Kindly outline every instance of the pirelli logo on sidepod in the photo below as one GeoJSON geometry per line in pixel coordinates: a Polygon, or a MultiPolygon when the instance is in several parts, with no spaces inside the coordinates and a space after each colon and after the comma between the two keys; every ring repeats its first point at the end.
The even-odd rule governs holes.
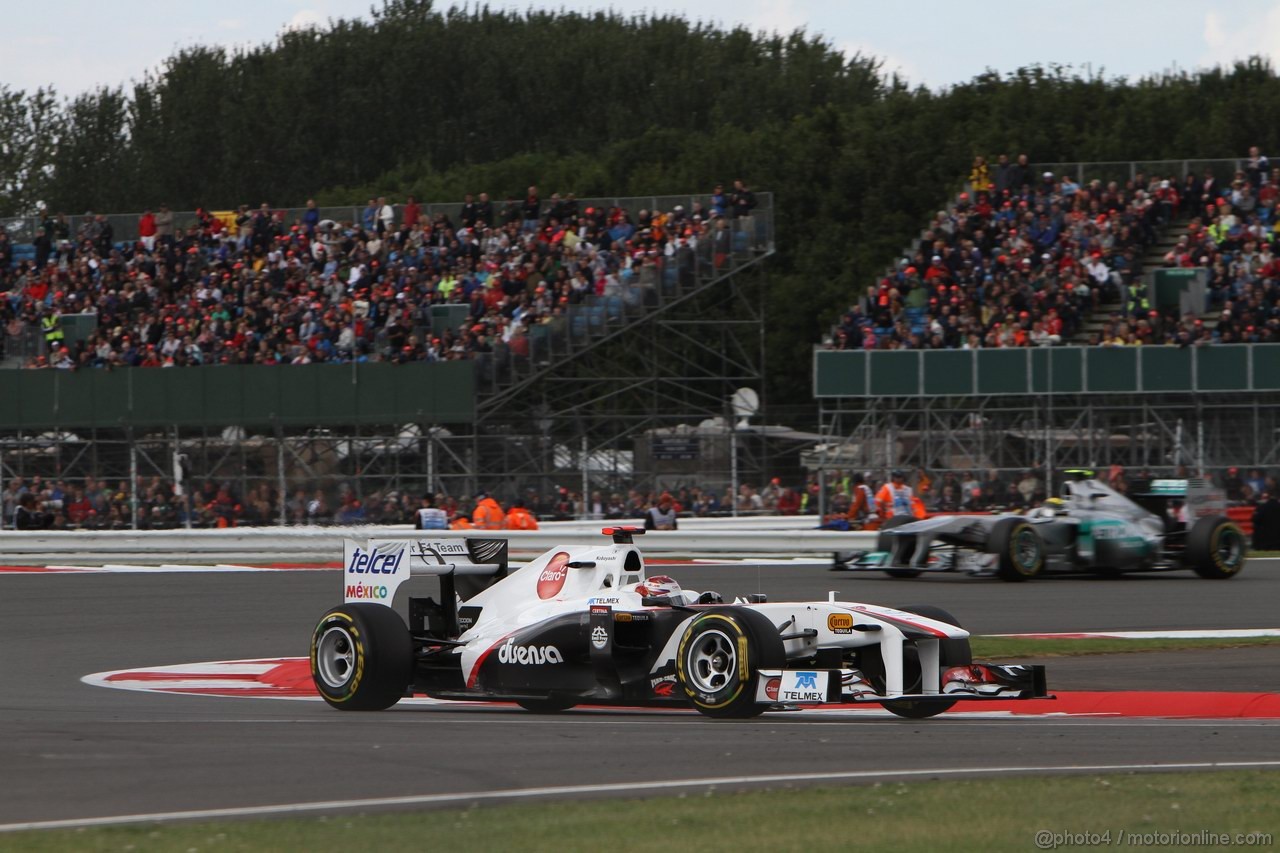
{"type": "Polygon", "coordinates": [[[828,616],[827,623],[829,630],[836,634],[848,634],[852,633],[854,622],[853,615],[846,613],[833,613],[828,616]]]}

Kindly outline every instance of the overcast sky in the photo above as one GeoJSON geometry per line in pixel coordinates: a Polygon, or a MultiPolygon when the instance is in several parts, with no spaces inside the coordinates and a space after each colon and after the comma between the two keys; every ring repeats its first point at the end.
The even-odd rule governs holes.
{"type": "MultiPolygon", "coordinates": [[[[1032,63],[1058,63],[1113,76],[1134,78],[1175,68],[1194,69],[1262,53],[1280,68],[1280,0],[1159,0],[1081,0],[1061,6],[1031,3],[980,5],[922,0],[912,3],[863,2],[856,0],[565,0],[495,1],[491,8],[612,9],[628,14],[652,11],[683,13],[686,17],[784,32],[799,28],[823,35],[839,49],[876,56],[915,84],[938,87],[966,80],[990,67],[1004,73],[1032,63]]],[[[229,45],[270,41],[284,26],[322,25],[330,18],[368,17],[372,0],[217,0],[208,4],[182,0],[60,0],[55,4],[6,2],[0,34],[0,83],[25,91],[51,84],[64,96],[106,85],[115,86],[140,78],[178,48],[196,43],[229,45]]]]}

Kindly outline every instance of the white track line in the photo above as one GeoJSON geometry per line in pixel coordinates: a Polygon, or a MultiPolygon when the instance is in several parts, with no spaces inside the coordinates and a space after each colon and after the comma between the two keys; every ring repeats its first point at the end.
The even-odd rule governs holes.
{"type": "Polygon", "coordinates": [[[709,787],[810,782],[831,782],[887,778],[907,778],[1018,773],[1165,771],[1212,769],[1279,768],[1280,761],[1208,762],[1155,764],[1073,765],[1050,765],[808,773],[715,777],[647,782],[630,782],[590,785],[555,786],[352,800],[320,801],[264,806],[163,812],[102,817],[0,824],[0,832],[93,827],[184,820],[201,820],[313,813],[326,811],[466,803],[480,801],[559,797],[604,793],[631,793],[709,787]]]}
{"type": "Polygon", "coordinates": [[[1280,628],[1257,628],[1255,629],[1230,629],[1152,630],[1130,631],[1080,632],[1045,633],[994,634],[985,636],[1008,638],[1039,639],[1218,639],[1280,636],[1280,628]]]}

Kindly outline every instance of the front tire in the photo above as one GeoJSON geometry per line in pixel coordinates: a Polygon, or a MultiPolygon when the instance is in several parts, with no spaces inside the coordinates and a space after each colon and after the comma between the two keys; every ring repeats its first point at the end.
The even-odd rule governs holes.
{"type": "MultiPolygon", "coordinates": [[[[897,700],[880,703],[883,707],[898,716],[909,719],[925,719],[942,713],[954,706],[958,700],[950,699],[934,700],[897,700]]],[[[972,655],[968,638],[940,640],[939,658],[941,667],[964,666],[972,663],[972,655]]],[[[917,650],[911,645],[904,648],[904,689],[918,689],[922,682],[922,676],[917,650]]],[[[901,610],[960,627],[959,621],[947,611],[928,605],[910,605],[901,610]]]]}
{"type": "Polygon", "coordinates": [[[1245,536],[1239,527],[1223,516],[1217,516],[1198,519],[1188,533],[1185,556],[1186,564],[1201,577],[1209,579],[1226,579],[1236,576],[1244,566],[1247,547],[1245,536]]]}
{"type": "Polygon", "coordinates": [[[677,680],[694,708],[705,715],[720,718],[747,718],[759,715],[768,706],[755,702],[760,669],[783,669],[786,662],[785,651],[776,627],[764,615],[742,608],[718,608],[696,616],[685,630],[676,652],[677,680]]]}
{"type": "Polygon", "coordinates": [[[1034,578],[1043,571],[1045,563],[1045,545],[1039,533],[1032,524],[1020,518],[1013,517],[999,520],[993,528],[987,546],[987,552],[997,555],[996,575],[1004,581],[1019,582],[1034,578]]]}
{"type": "Polygon", "coordinates": [[[311,674],[317,690],[328,704],[341,710],[366,711],[383,710],[393,705],[402,697],[412,678],[413,664],[412,642],[407,628],[398,613],[389,607],[368,603],[352,603],[333,608],[322,617],[313,634],[310,653],[311,674]]]}

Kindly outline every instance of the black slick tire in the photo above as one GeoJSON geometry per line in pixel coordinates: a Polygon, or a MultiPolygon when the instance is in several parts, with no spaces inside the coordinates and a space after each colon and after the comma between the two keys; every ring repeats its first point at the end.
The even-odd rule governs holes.
{"type": "Polygon", "coordinates": [[[311,674],[317,690],[328,704],[341,710],[366,711],[383,710],[395,704],[404,694],[412,679],[413,665],[412,641],[404,622],[396,611],[386,606],[368,603],[350,603],[333,608],[322,617],[313,633],[310,654],[311,674]]]}
{"type": "Polygon", "coordinates": [[[997,555],[996,575],[1002,580],[1016,582],[1028,580],[1040,574],[1045,567],[1045,545],[1035,526],[1021,518],[1011,517],[996,521],[987,543],[987,552],[997,555]]]}
{"type": "Polygon", "coordinates": [[[717,718],[747,718],[759,715],[768,705],[755,702],[760,669],[784,669],[786,662],[785,651],[776,627],[763,615],[745,608],[725,607],[706,611],[693,618],[682,635],[676,654],[676,670],[677,682],[694,708],[704,715],[717,718]]]}
{"type": "Polygon", "coordinates": [[[1208,579],[1229,579],[1238,574],[1246,561],[1247,543],[1244,532],[1223,515],[1198,519],[1187,533],[1185,563],[1201,577],[1208,579]]]}

